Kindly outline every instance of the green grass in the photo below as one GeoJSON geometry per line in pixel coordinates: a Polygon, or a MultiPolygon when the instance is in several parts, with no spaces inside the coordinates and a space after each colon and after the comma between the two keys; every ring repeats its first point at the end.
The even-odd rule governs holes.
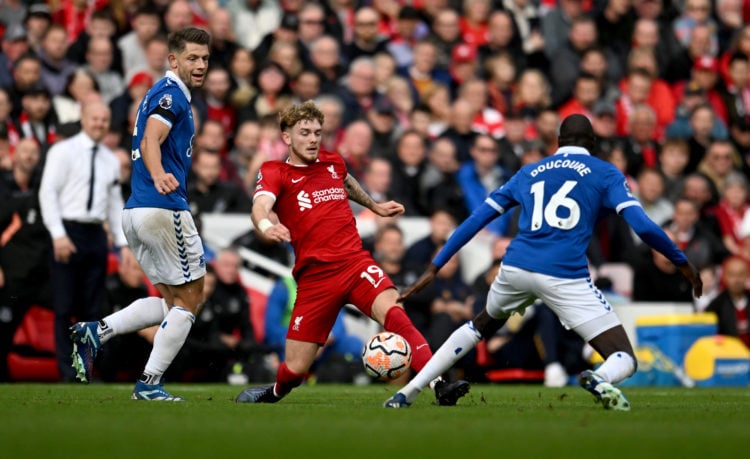
{"type": "Polygon", "coordinates": [[[0,458],[114,458],[147,459],[178,458],[379,458],[547,458],[573,457],[610,458],[709,458],[746,456],[750,443],[750,389],[625,388],[634,409],[630,412],[604,411],[588,393],[577,387],[549,389],[538,386],[476,385],[457,407],[433,406],[430,394],[422,394],[415,405],[406,410],[386,410],[380,405],[396,389],[392,386],[376,385],[362,387],[323,385],[301,387],[277,405],[238,405],[232,401],[241,388],[223,385],[169,385],[167,389],[188,399],[184,404],[129,401],[132,385],[71,385],[16,384],[0,386],[0,458]]]}

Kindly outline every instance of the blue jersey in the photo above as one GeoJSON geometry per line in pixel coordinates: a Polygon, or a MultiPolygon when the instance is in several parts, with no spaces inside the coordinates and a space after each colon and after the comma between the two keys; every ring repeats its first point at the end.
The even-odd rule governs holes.
{"type": "Polygon", "coordinates": [[[185,84],[172,72],[168,71],[165,77],[158,81],[145,95],[139,106],[132,139],[132,193],[124,208],[151,207],[178,210],[189,210],[186,182],[191,162],[193,140],[195,131],[190,102],[190,93],[185,84]],[[140,146],[144,134],[148,117],[155,117],[170,127],[170,132],[161,146],[161,161],[165,172],[173,174],[180,185],[178,189],[166,195],[162,195],[155,189],[154,184],[141,156],[140,146]]]}
{"type": "Polygon", "coordinates": [[[588,275],[588,265],[586,253],[595,225],[602,215],[614,211],[619,212],[630,206],[641,206],[636,198],[631,194],[623,174],[610,163],[591,156],[584,148],[564,147],[555,154],[536,163],[526,166],[516,173],[506,185],[491,193],[487,201],[491,206],[506,210],[520,204],[519,232],[510,244],[502,263],[531,271],[563,278],[580,278],[588,275]]]}
{"type": "Polygon", "coordinates": [[[514,206],[520,205],[519,232],[509,246],[503,260],[504,264],[556,277],[575,279],[589,276],[586,252],[595,224],[602,216],[612,212],[620,213],[642,239],[678,265],[688,262],[685,256],[657,225],[647,217],[636,198],[631,194],[623,174],[611,164],[591,156],[586,149],[578,147],[562,147],[554,155],[522,168],[503,186],[493,192],[451,236],[444,247],[434,259],[433,264],[439,268],[485,225],[514,206]]]}

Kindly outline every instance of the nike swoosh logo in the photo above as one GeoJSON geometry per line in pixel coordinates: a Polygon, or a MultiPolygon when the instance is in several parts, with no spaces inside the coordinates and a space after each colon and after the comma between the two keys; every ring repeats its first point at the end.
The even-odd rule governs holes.
{"type": "Polygon", "coordinates": [[[300,177],[302,178],[292,179],[291,180],[292,183],[297,183],[304,179],[304,177],[300,177]]]}
{"type": "Polygon", "coordinates": [[[418,350],[422,348],[423,347],[428,346],[428,344],[420,344],[422,345],[418,345],[416,348],[416,350],[418,350]]]}

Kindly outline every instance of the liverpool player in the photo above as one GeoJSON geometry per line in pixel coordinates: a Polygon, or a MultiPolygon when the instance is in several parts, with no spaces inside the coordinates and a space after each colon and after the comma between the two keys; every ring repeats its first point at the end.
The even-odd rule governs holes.
{"type": "MultiPolygon", "coordinates": [[[[355,201],[381,216],[395,216],[404,213],[404,207],[396,202],[375,203],[348,172],[341,155],[320,150],[323,114],[311,100],[288,108],[279,115],[280,130],[289,152],[287,161],[268,161],[261,166],[253,202],[252,219],[258,232],[266,239],[277,242],[292,242],[296,257],[293,275],[299,287],[287,334],[285,360],[279,367],[274,385],[247,388],[237,398],[237,402],[252,403],[275,403],[302,383],[320,348],[326,341],[340,309],[347,303],[353,304],[389,331],[402,335],[409,343],[413,351],[412,368],[418,372],[432,355],[425,338],[419,333],[397,301],[398,294],[392,282],[362,245],[348,199],[355,201]]],[[[438,405],[451,405],[468,392],[469,386],[464,380],[448,383],[438,377],[433,383],[438,405]]]]}

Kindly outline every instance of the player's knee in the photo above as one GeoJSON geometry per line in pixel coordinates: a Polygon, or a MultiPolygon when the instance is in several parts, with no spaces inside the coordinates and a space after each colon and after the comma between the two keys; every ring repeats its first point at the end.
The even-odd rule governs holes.
{"type": "Polygon", "coordinates": [[[475,327],[481,335],[483,339],[487,339],[491,337],[504,325],[507,320],[507,318],[496,319],[490,316],[485,309],[477,315],[473,321],[475,327]]]}

